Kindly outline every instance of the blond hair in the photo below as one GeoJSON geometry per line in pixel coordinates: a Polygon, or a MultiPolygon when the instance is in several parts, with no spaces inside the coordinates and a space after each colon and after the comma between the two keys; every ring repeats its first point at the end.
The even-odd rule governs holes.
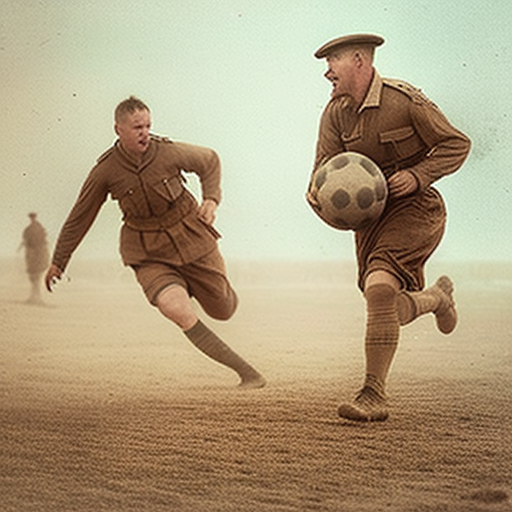
{"type": "Polygon", "coordinates": [[[130,97],[126,99],[119,103],[115,110],[114,115],[115,122],[121,122],[127,114],[131,114],[138,110],[147,110],[149,113],[150,111],[149,107],[141,100],[134,96],[130,96],[130,97]]]}

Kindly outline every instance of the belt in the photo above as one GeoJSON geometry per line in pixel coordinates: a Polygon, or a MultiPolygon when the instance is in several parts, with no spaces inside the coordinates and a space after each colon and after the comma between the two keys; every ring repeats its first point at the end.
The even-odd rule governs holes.
{"type": "Polygon", "coordinates": [[[128,217],[124,218],[124,224],[130,228],[139,231],[163,231],[179,222],[193,209],[196,204],[195,200],[191,194],[184,191],[170,206],[170,208],[163,214],[159,216],[153,216],[144,218],[134,217],[128,217]]]}

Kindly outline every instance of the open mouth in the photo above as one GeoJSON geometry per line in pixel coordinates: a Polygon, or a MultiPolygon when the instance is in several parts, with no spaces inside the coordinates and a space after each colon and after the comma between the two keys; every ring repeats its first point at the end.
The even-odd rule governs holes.
{"type": "Polygon", "coordinates": [[[334,75],[335,74],[331,71],[329,71],[324,75],[327,80],[331,82],[334,87],[338,81],[338,77],[334,75]]]}

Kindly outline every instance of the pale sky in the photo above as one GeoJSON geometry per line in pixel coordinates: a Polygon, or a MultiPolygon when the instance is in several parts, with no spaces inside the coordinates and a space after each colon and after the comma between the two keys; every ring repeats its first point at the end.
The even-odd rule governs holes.
{"type": "MultiPolygon", "coordinates": [[[[0,256],[14,256],[29,211],[35,210],[48,231],[52,246],[82,183],[98,156],[113,143],[112,113],[117,103],[133,93],[148,103],[152,111],[154,132],[178,140],[211,147],[219,153],[223,166],[223,198],[216,227],[224,234],[220,247],[226,259],[353,259],[353,238],[351,232],[338,232],[325,225],[311,212],[304,199],[314,156],[319,117],[329,98],[330,86],[323,77],[325,63],[312,57],[315,50],[332,37],[358,32],[378,33],[387,40],[377,51],[375,65],[382,76],[403,79],[421,88],[473,142],[472,154],[459,172],[438,182],[449,209],[447,233],[434,258],[441,260],[512,260],[512,30],[512,3],[508,0],[279,0],[151,0],[135,2],[131,0],[0,0],[0,174],[0,256]]],[[[117,257],[120,213],[116,204],[109,200],[74,257],[117,257]]]]}

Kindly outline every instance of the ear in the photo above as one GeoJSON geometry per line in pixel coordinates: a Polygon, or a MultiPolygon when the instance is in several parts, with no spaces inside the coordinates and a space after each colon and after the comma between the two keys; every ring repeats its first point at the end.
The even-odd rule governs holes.
{"type": "Polygon", "coordinates": [[[364,62],[364,58],[361,52],[360,51],[356,51],[354,54],[354,61],[357,67],[360,68],[363,66],[364,62]]]}
{"type": "Polygon", "coordinates": [[[119,135],[119,128],[117,123],[115,123],[114,128],[116,134],[119,135]]]}

